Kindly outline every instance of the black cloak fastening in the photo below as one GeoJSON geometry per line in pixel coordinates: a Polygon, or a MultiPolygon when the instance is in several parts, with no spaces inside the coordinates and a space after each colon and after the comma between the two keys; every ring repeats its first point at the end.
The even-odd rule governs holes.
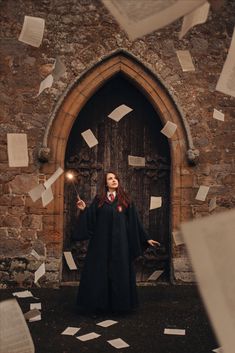
{"type": "Polygon", "coordinates": [[[82,240],[89,239],[89,244],[78,292],[77,303],[80,310],[84,312],[104,311],[123,312],[131,310],[138,306],[138,300],[137,296],[135,274],[133,266],[133,260],[142,254],[143,248],[146,244],[149,237],[145,232],[138,216],[135,206],[132,204],[126,208],[120,206],[117,197],[112,203],[106,200],[102,206],[98,207],[98,200],[96,197],[90,206],[80,213],[77,232],[73,240],[82,240]]]}

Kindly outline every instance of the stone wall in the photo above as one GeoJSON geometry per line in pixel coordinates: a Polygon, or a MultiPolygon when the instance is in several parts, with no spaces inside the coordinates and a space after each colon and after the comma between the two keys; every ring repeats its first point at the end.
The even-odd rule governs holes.
{"type": "MultiPolygon", "coordinates": [[[[133,55],[155,74],[162,82],[187,120],[190,127],[195,147],[200,151],[200,162],[194,167],[183,167],[180,172],[184,181],[181,221],[194,217],[200,217],[208,214],[208,201],[216,195],[218,206],[214,212],[234,207],[234,186],[235,182],[234,161],[235,140],[234,135],[235,99],[214,90],[230,45],[235,19],[235,3],[231,0],[217,12],[211,11],[207,23],[193,28],[182,40],[178,40],[181,21],[131,42],[99,0],[44,0],[40,1],[26,0],[7,0],[0,3],[1,29],[1,44],[0,121],[1,125],[0,146],[0,236],[1,242],[0,255],[1,259],[0,278],[2,285],[20,285],[31,286],[33,282],[33,274],[42,262],[46,262],[46,275],[40,281],[41,285],[57,285],[60,279],[62,249],[58,238],[62,236],[54,231],[54,225],[61,215],[53,216],[51,207],[43,208],[40,201],[33,203],[27,194],[29,190],[45,177],[37,157],[50,116],[68,87],[80,77],[83,73],[105,57],[118,49],[122,49],[133,55]],[[30,162],[28,168],[9,168],[7,158],[6,132],[27,132],[30,162]],[[42,44],[38,49],[17,41],[25,15],[45,18],[46,26],[42,44]],[[52,87],[36,97],[40,83],[51,72],[55,57],[59,56],[66,66],[67,72],[52,87]],[[189,49],[196,68],[196,72],[182,72],[175,51],[179,49],[189,49]],[[202,184],[211,185],[210,192],[205,203],[194,200],[198,187],[202,184]],[[212,119],[213,108],[221,110],[225,113],[225,123],[212,119]],[[42,258],[36,261],[30,253],[34,248],[42,258]]],[[[193,280],[184,245],[173,249],[174,280],[183,282],[193,280]]]]}

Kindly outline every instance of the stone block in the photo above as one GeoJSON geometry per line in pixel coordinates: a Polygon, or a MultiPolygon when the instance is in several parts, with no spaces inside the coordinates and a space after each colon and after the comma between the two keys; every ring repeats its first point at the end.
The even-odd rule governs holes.
{"type": "Polygon", "coordinates": [[[31,189],[37,185],[37,178],[35,175],[27,174],[22,174],[15,176],[15,177],[10,183],[10,187],[13,194],[19,194],[24,195],[28,193],[31,189]]]}
{"type": "Polygon", "coordinates": [[[3,223],[4,226],[9,227],[19,227],[21,226],[21,222],[19,218],[19,217],[14,216],[10,215],[6,215],[4,218],[3,223]]]}

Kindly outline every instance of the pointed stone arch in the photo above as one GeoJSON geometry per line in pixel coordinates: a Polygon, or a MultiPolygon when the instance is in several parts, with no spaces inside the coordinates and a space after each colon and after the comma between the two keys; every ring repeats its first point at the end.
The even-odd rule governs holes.
{"type": "MultiPolygon", "coordinates": [[[[59,166],[64,167],[65,151],[70,132],[79,113],[86,103],[96,91],[115,75],[121,73],[134,84],[138,87],[151,103],[161,119],[163,125],[168,121],[175,123],[178,127],[172,139],[169,139],[172,165],[171,168],[171,213],[170,217],[172,230],[177,229],[182,220],[182,208],[188,204],[185,200],[183,194],[184,187],[190,187],[191,180],[188,175],[185,176],[182,170],[188,167],[188,164],[196,164],[198,156],[198,151],[194,148],[188,124],[170,95],[160,80],[148,69],[144,65],[131,55],[123,51],[118,51],[103,60],[87,71],[70,86],[58,103],[50,118],[46,129],[42,146],[39,152],[39,160],[48,163],[43,163],[41,167],[41,172],[48,176],[56,170],[59,166]]],[[[50,214],[52,227],[50,227],[50,233],[54,240],[52,243],[58,247],[57,257],[62,248],[63,241],[64,187],[64,178],[62,177],[54,184],[54,200],[47,209],[47,213],[50,214]]],[[[44,225],[44,231],[47,232],[47,225],[44,225]]]]}

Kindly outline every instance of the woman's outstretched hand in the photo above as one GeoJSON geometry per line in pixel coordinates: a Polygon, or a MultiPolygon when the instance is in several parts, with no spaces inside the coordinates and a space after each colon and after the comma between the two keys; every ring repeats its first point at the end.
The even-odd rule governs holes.
{"type": "Polygon", "coordinates": [[[84,210],[86,207],[86,205],[84,201],[80,199],[80,200],[77,201],[77,208],[81,210],[84,210]]]}
{"type": "Polygon", "coordinates": [[[160,243],[159,242],[152,239],[150,239],[146,242],[148,242],[148,244],[154,247],[155,246],[160,246],[160,243]]]}

